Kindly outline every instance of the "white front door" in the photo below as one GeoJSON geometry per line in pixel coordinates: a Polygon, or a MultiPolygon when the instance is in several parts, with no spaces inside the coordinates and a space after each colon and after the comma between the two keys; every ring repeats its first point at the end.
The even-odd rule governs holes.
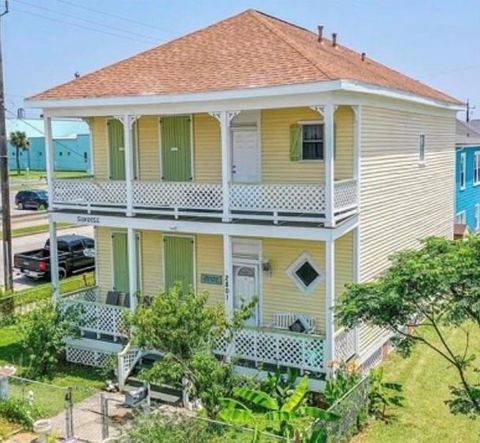
{"type": "Polygon", "coordinates": [[[238,127],[232,128],[232,143],[233,147],[232,166],[232,176],[233,182],[242,183],[258,183],[260,179],[259,148],[258,141],[257,127],[238,127]]]}
{"type": "MultiPolygon", "coordinates": [[[[234,265],[233,269],[234,275],[234,283],[233,287],[234,301],[234,309],[240,309],[242,305],[251,302],[253,298],[259,296],[258,271],[258,266],[254,265],[234,265]]],[[[257,300],[257,302],[250,318],[245,321],[245,325],[254,327],[259,326],[259,305],[257,300]]]]}

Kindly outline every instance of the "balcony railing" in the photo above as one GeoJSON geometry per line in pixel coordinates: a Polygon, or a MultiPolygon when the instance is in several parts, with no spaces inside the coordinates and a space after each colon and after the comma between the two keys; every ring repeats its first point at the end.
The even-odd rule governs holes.
{"type": "MultiPolygon", "coordinates": [[[[229,217],[233,219],[255,219],[260,220],[322,222],[325,218],[325,189],[322,185],[312,184],[231,184],[229,188],[229,217]]],[[[176,217],[187,216],[218,218],[223,217],[223,190],[221,184],[215,184],[188,182],[156,182],[134,181],[132,188],[133,212],[139,214],[168,215],[176,217]]],[[[90,178],[86,179],[54,179],[53,190],[53,208],[113,212],[126,212],[127,190],[126,181],[101,181],[90,178]]],[[[334,213],[337,220],[347,217],[356,211],[357,203],[357,185],[355,179],[334,182],[334,213]]]]}
{"type": "Polygon", "coordinates": [[[316,335],[303,333],[298,333],[270,328],[245,328],[236,332],[231,343],[225,338],[220,338],[213,348],[215,353],[224,356],[228,354],[235,358],[252,362],[256,364],[271,364],[277,366],[296,368],[303,371],[323,372],[325,367],[324,362],[324,337],[316,335]]]}

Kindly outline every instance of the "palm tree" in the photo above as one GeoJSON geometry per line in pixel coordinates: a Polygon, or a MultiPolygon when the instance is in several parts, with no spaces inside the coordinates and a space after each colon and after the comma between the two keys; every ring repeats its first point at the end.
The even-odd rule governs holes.
{"type": "Polygon", "coordinates": [[[16,160],[17,172],[20,176],[21,169],[19,156],[20,150],[24,151],[28,150],[30,146],[30,142],[25,132],[21,131],[14,131],[10,133],[10,143],[16,150],[16,160]]]}

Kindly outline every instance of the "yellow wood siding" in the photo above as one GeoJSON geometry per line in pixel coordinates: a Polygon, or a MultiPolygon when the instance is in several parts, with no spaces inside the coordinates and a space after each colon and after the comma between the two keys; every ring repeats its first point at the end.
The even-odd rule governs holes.
{"type": "Polygon", "coordinates": [[[353,281],[354,261],[354,249],[353,232],[350,232],[335,241],[335,299],[338,300],[345,290],[345,285],[353,281]]]}
{"type": "Polygon", "coordinates": [[[100,296],[101,300],[104,300],[108,291],[112,289],[112,271],[111,267],[112,257],[111,234],[110,228],[100,227],[96,227],[96,263],[98,280],[97,283],[100,289],[100,296]]]}
{"type": "Polygon", "coordinates": [[[107,119],[103,117],[94,117],[92,120],[92,126],[93,154],[94,172],[96,177],[100,180],[109,180],[109,157],[108,142],[107,119]]]}
{"type": "Polygon", "coordinates": [[[455,119],[453,114],[448,114],[444,117],[426,115],[368,107],[363,108],[362,126],[361,193],[361,281],[373,279],[388,266],[388,256],[405,248],[417,247],[419,239],[434,235],[452,237],[453,224],[455,119]],[[422,132],[426,135],[426,165],[419,165],[419,137],[422,132]]]}
{"type": "MultiPolygon", "coordinates": [[[[321,183],[324,179],[324,161],[290,161],[290,126],[300,121],[322,120],[320,114],[308,108],[286,108],[284,109],[276,109],[262,110],[261,119],[262,181],[266,183],[321,183]]],[[[350,107],[339,107],[335,114],[337,142],[335,161],[335,178],[339,180],[353,177],[353,151],[354,119],[353,112],[350,107]]]]}
{"type": "Polygon", "coordinates": [[[263,239],[263,257],[269,260],[271,268],[271,275],[264,275],[262,296],[263,310],[263,321],[264,325],[272,324],[273,313],[307,313],[316,319],[317,329],[322,334],[325,328],[324,314],[325,310],[325,284],[323,280],[310,295],[305,295],[296,285],[287,273],[288,268],[302,253],[306,252],[311,255],[316,264],[324,274],[325,266],[325,250],[324,243],[318,242],[276,239],[263,239]]]}
{"type": "Polygon", "coordinates": [[[138,157],[139,179],[149,181],[159,181],[161,177],[160,172],[160,156],[159,133],[159,116],[148,116],[146,117],[141,117],[137,122],[137,136],[138,144],[137,153],[138,157]]]}
{"type": "Polygon", "coordinates": [[[220,127],[219,122],[213,117],[207,114],[195,114],[193,120],[194,160],[194,173],[195,181],[207,183],[221,183],[221,150],[220,127]]]}
{"type": "Polygon", "coordinates": [[[207,235],[196,235],[196,279],[197,291],[200,292],[206,291],[209,295],[209,301],[213,304],[219,303],[223,304],[224,300],[223,289],[223,285],[201,284],[201,273],[223,275],[224,271],[223,266],[223,236],[207,235]]]}
{"type": "Polygon", "coordinates": [[[156,295],[162,292],[163,288],[163,248],[162,233],[158,231],[141,231],[141,261],[142,269],[141,273],[142,279],[142,293],[149,296],[156,295]]]}

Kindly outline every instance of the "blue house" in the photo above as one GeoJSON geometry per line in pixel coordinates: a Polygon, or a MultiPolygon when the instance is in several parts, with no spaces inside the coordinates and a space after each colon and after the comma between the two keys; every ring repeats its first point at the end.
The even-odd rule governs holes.
{"type": "Polygon", "coordinates": [[[480,133],[473,126],[461,121],[457,120],[456,139],[456,196],[455,219],[455,232],[456,236],[461,236],[463,231],[467,229],[472,232],[480,232],[480,133]]]}
{"type": "MultiPolygon", "coordinates": [[[[91,156],[90,133],[88,124],[81,120],[62,120],[52,120],[52,132],[54,145],[55,159],[55,170],[60,171],[80,171],[91,172],[91,156]]],[[[20,131],[25,132],[30,141],[30,148],[24,152],[20,150],[19,154],[21,169],[25,170],[46,171],[45,148],[44,127],[43,119],[6,119],[7,140],[12,131],[20,131]]],[[[16,149],[9,143],[8,149],[9,155],[9,168],[12,170],[16,169],[16,149]]]]}

